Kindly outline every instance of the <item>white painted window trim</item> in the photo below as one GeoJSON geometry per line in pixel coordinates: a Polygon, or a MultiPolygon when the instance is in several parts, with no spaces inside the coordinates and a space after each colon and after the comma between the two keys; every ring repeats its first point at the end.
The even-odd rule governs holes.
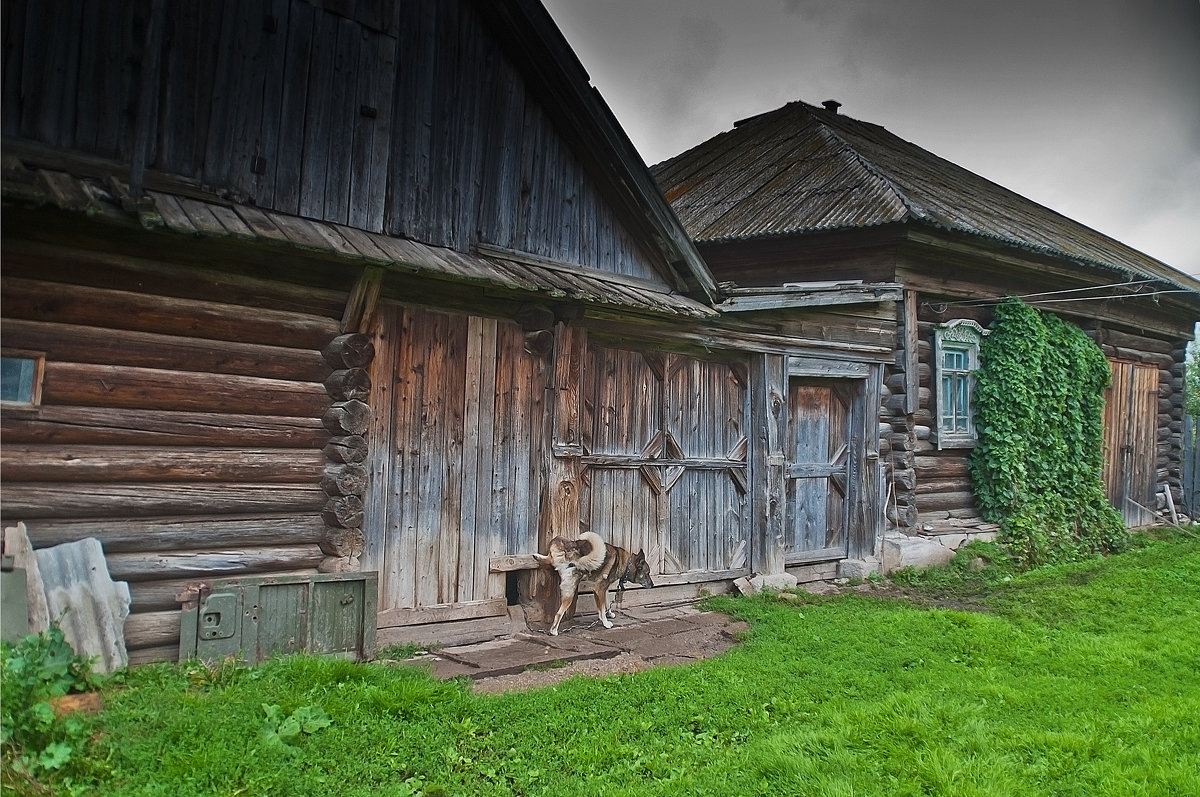
{"type": "Polygon", "coordinates": [[[932,393],[934,400],[932,431],[938,449],[973,447],[977,439],[973,411],[974,378],[971,374],[979,368],[979,349],[982,338],[990,332],[971,319],[955,319],[934,328],[934,361],[932,393]],[[967,431],[942,430],[942,405],[950,398],[942,395],[943,381],[944,355],[946,351],[962,351],[967,354],[968,402],[967,431]]]}

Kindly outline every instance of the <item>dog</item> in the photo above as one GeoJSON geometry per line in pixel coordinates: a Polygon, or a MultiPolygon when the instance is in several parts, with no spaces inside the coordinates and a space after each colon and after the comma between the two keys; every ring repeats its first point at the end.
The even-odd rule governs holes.
{"type": "Polygon", "coordinates": [[[555,536],[550,542],[547,554],[533,554],[540,565],[553,567],[557,571],[560,587],[561,603],[549,632],[558,636],[560,623],[576,597],[580,581],[586,578],[593,578],[595,602],[600,619],[605,628],[613,628],[610,617],[615,617],[615,610],[607,604],[607,593],[615,580],[619,592],[623,590],[626,582],[633,582],[648,588],[654,587],[648,562],[642,549],[635,555],[626,549],[606,542],[595,532],[584,532],[577,541],[555,536]]]}

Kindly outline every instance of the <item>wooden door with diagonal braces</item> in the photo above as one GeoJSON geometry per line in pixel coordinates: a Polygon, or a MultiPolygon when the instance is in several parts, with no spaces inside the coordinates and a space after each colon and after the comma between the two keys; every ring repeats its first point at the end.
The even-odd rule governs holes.
{"type": "Polygon", "coordinates": [[[748,401],[746,370],[742,364],[704,360],[673,353],[639,352],[591,345],[583,376],[583,454],[581,464],[580,522],[583,527],[632,550],[645,549],[658,582],[673,583],[745,574],[748,561],[747,439],[748,401]]]}

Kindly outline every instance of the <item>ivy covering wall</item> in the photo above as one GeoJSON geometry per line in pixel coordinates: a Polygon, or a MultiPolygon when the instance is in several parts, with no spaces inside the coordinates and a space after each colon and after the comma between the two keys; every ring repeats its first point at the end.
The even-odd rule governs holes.
{"type": "Polygon", "coordinates": [[[978,438],[970,463],[976,498],[984,518],[1001,526],[1000,539],[1026,567],[1116,551],[1125,547],[1129,535],[1118,512],[1107,501],[1102,477],[1104,392],[1112,375],[1102,352],[1079,328],[1010,297],[997,306],[990,334],[982,341],[974,397],[975,420],[978,438]]]}

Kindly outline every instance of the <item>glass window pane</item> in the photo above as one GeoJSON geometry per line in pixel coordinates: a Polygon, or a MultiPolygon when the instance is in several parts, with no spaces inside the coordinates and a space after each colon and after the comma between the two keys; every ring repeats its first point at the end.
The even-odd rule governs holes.
{"type": "Polygon", "coordinates": [[[1,357],[0,362],[0,400],[7,401],[28,403],[33,401],[34,391],[34,382],[36,361],[28,358],[12,357],[1,357]]]}

